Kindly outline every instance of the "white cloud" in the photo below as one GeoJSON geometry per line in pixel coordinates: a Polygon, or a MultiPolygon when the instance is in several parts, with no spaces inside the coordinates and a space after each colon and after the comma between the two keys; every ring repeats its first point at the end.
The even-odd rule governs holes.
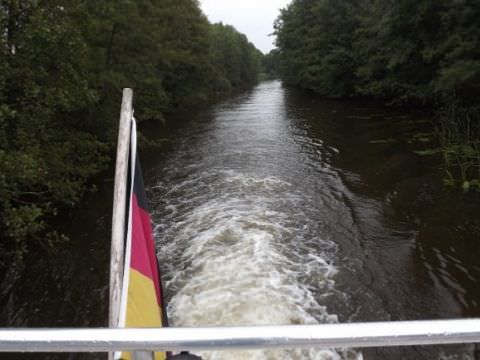
{"type": "Polygon", "coordinates": [[[221,22],[232,25],[239,31],[246,34],[251,42],[252,42],[261,50],[266,53],[274,47],[273,43],[274,39],[273,36],[267,36],[273,32],[273,23],[279,13],[279,9],[284,7],[292,0],[200,0],[202,9],[211,22],[221,22]]]}

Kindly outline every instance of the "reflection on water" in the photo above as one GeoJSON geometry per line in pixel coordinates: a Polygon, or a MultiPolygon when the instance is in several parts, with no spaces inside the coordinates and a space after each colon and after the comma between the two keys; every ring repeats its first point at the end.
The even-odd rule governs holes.
{"type": "MultiPolygon", "coordinates": [[[[316,221],[324,216],[325,207],[336,201],[330,191],[326,191],[317,199],[299,187],[298,177],[322,175],[323,166],[303,158],[310,156],[303,149],[316,145],[295,141],[310,141],[304,135],[294,134],[285,112],[283,90],[279,87],[270,85],[216,109],[211,122],[196,124],[183,133],[173,155],[158,171],[158,180],[153,182],[152,197],[157,238],[161,240],[161,263],[170,265],[165,273],[168,290],[172,296],[169,302],[169,312],[172,323],[178,326],[270,324],[311,324],[337,321],[337,315],[327,312],[325,299],[343,297],[335,288],[334,276],[337,270],[333,264],[338,245],[324,235],[327,222],[316,221]]],[[[341,351],[312,350],[291,352],[266,352],[204,353],[205,359],[221,359],[226,357],[234,359],[331,359],[340,358],[341,351]]],[[[333,180],[315,181],[318,185],[341,181],[330,171],[325,169],[325,175],[333,180]]]]}
{"type": "MultiPolygon", "coordinates": [[[[420,145],[412,140],[416,133],[429,131],[428,115],[412,112],[406,113],[359,102],[324,101],[312,95],[284,88],[277,80],[261,83],[250,92],[224,102],[168,129],[147,129],[148,133],[169,138],[171,144],[162,152],[144,153],[144,168],[150,197],[159,257],[167,292],[171,322],[180,326],[210,325],[289,324],[472,317],[480,315],[480,268],[477,257],[480,252],[480,200],[477,194],[462,194],[442,188],[440,163],[435,159],[417,156],[413,152],[420,145]]],[[[105,191],[98,194],[75,217],[73,242],[60,254],[48,259],[32,255],[28,269],[9,273],[0,290],[2,326],[97,326],[106,322],[108,255],[108,227],[111,199],[105,199],[110,190],[108,183],[105,191]]],[[[420,347],[355,350],[331,350],[226,352],[210,352],[202,354],[208,359],[436,359],[475,359],[475,345],[446,347],[420,347]]],[[[102,355],[10,355],[6,359],[94,359],[102,355]]]]}
{"type": "MultiPolygon", "coordinates": [[[[449,208],[435,200],[455,201],[464,214],[456,216],[456,221],[473,223],[461,234],[464,246],[478,249],[478,221],[466,211],[466,207],[478,208],[478,202],[434,188],[438,174],[431,159],[416,158],[408,138],[425,126],[424,114],[411,114],[409,119],[390,110],[364,104],[323,101],[306,94],[283,88],[278,81],[261,83],[254,91],[220,105],[170,133],[176,144],[160,159],[153,160],[149,178],[158,246],[169,297],[169,312],[173,323],[180,326],[254,324],[306,324],[330,322],[441,318],[469,316],[479,313],[475,299],[479,294],[474,285],[480,270],[456,252],[459,245],[450,238],[445,224],[428,215],[429,211],[449,212],[449,208]],[[432,237],[428,232],[437,229],[443,235],[432,237]]],[[[457,354],[472,354],[473,346],[442,348],[417,348],[362,351],[365,358],[439,358],[457,354]]],[[[312,351],[305,352],[252,352],[227,354],[231,359],[321,359],[358,358],[363,355],[354,351],[312,351]]],[[[223,359],[226,353],[203,353],[209,359],[223,359]]]]}

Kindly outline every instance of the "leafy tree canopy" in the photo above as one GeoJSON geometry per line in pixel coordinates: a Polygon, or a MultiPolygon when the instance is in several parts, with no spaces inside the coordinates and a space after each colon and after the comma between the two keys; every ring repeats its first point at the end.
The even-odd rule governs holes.
{"type": "Polygon", "coordinates": [[[33,240],[44,244],[63,239],[48,226],[48,221],[57,211],[80,201],[90,179],[109,163],[114,143],[122,87],[135,88],[138,119],[161,119],[170,113],[186,107],[198,106],[227,93],[250,86],[256,82],[262,55],[245,37],[230,26],[209,23],[196,0],[85,0],[62,1],[56,0],[0,0],[0,224],[1,252],[10,251],[22,255],[33,240]]]}

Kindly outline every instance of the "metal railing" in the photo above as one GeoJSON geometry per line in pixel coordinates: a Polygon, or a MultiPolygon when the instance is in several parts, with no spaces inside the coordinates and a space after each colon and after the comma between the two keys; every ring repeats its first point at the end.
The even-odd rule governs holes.
{"type": "Polygon", "coordinates": [[[480,318],[459,320],[410,321],[311,325],[233,327],[173,328],[145,329],[8,329],[0,330],[0,352],[94,352],[129,351],[185,351],[243,349],[282,349],[305,348],[350,348],[425,345],[438,345],[480,342],[480,318]]]}

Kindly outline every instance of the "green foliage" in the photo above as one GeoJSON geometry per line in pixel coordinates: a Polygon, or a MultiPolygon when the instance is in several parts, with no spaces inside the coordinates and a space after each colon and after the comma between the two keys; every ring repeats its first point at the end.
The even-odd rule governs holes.
{"type": "MultiPolygon", "coordinates": [[[[414,105],[433,106],[436,110],[436,127],[446,165],[447,175],[459,183],[473,183],[480,178],[480,103],[478,97],[480,90],[480,7],[477,0],[295,0],[282,11],[275,24],[277,40],[277,54],[280,74],[287,83],[314,91],[324,96],[338,98],[361,96],[384,100],[390,104],[408,106],[414,105]]],[[[430,136],[412,139],[416,142],[431,142],[430,136]]],[[[428,149],[418,153],[425,156],[433,151],[428,149]]]]}
{"type": "Polygon", "coordinates": [[[328,97],[343,97],[352,95],[354,90],[356,57],[353,51],[353,35],[359,21],[355,15],[359,10],[359,1],[333,0],[294,0],[286,9],[282,10],[280,15],[275,24],[280,60],[280,72],[283,78],[287,83],[309,89],[328,97]]]}
{"type": "Polygon", "coordinates": [[[262,69],[264,73],[265,74],[266,74],[270,77],[276,77],[280,75],[280,55],[278,51],[278,49],[274,49],[267,54],[263,56],[262,61],[262,69]]]}
{"type": "Polygon", "coordinates": [[[89,180],[109,164],[116,137],[116,127],[122,88],[134,87],[136,115],[140,119],[164,120],[165,115],[183,108],[202,105],[221,95],[255,84],[260,68],[261,54],[246,38],[232,27],[209,23],[196,0],[108,0],[102,1],[18,0],[0,0],[0,235],[2,247],[21,256],[33,241],[48,246],[64,239],[49,227],[51,218],[80,201],[84,192],[89,189],[89,180]]]}
{"type": "Polygon", "coordinates": [[[213,45],[212,49],[216,76],[217,81],[214,84],[214,91],[217,93],[245,88],[255,83],[261,68],[262,53],[254,47],[243,34],[239,33],[234,27],[220,23],[213,25],[212,29],[213,45]]]}

